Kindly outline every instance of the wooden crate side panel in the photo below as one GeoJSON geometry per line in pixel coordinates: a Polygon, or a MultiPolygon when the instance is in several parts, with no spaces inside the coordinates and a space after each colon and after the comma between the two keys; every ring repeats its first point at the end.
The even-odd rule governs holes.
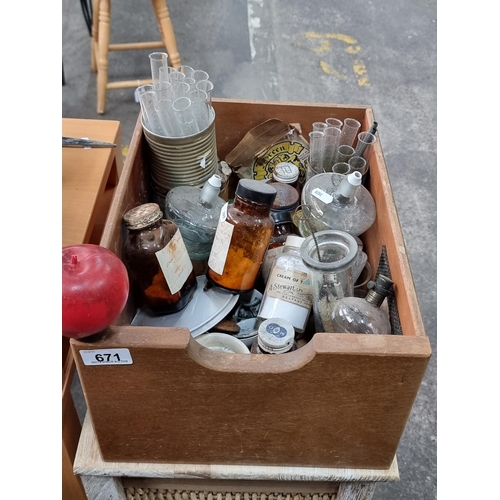
{"type": "Polygon", "coordinates": [[[221,160],[234,148],[247,132],[257,125],[269,119],[274,118],[280,119],[287,123],[300,123],[304,137],[308,140],[308,133],[312,131],[312,124],[317,121],[323,121],[329,117],[338,118],[342,120],[348,117],[352,117],[365,124],[366,129],[370,128],[366,124],[365,119],[367,107],[359,106],[348,107],[324,104],[267,102],[257,101],[245,101],[225,99],[213,99],[213,104],[216,114],[216,137],[218,153],[221,160]]]}
{"type": "MultiPolygon", "coordinates": [[[[149,178],[149,173],[146,156],[144,151],[145,143],[142,132],[141,115],[139,114],[121,176],[116,192],[109,210],[109,215],[101,238],[100,245],[114,252],[117,256],[122,257],[123,247],[127,232],[125,225],[122,219],[126,212],[138,205],[151,201],[149,178]]],[[[136,309],[132,292],[123,311],[114,323],[121,325],[130,323],[137,310],[136,309]]]]}
{"type": "Polygon", "coordinates": [[[414,338],[383,336],[317,334],[309,344],[295,352],[280,356],[234,355],[209,351],[191,338],[188,329],[148,328],[138,336],[136,327],[112,327],[109,336],[93,344],[71,340],[84,391],[104,460],[150,462],[281,465],[310,465],[332,467],[388,468],[392,461],[427,364],[429,352],[426,338],[416,343],[414,338]],[[123,366],[84,366],[79,353],[81,349],[128,346],[134,364],[123,366]]]}
{"type": "Polygon", "coordinates": [[[371,228],[362,235],[362,237],[369,260],[375,273],[377,269],[383,244],[385,245],[392,278],[395,283],[394,288],[403,335],[425,336],[425,330],[420,312],[419,306],[405,244],[392,192],[390,181],[384,159],[380,139],[373,148],[370,160],[369,189],[376,203],[377,215],[375,222],[371,228]]]}

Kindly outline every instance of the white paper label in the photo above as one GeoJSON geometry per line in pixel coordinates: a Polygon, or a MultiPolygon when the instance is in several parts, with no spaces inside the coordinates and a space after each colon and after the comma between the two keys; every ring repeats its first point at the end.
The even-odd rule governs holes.
{"type": "Polygon", "coordinates": [[[228,202],[222,208],[217,229],[208,262],[208,266],[216,273],[222,275],[223,273],[226,260],[232,237],[234,226],[226,221],[228,202]]]}
{"type": "Polygon", "coordinates": [[[327,204],[331,203],[333,201],[333,197],[324,191],[319,188],[316,188],[312,190],[311,194],[317,198],[324,203],[327,204]]]}
{"type": "Polygon", "coordinates": [[[174,236],[164,248],[155,254],[158,260],[164,276],[172,294],[177,293],[183,286],[193,269],[193,265],[190,259],[181,234],[178,229],[174,236]]]}
{"type": "Polygon", "coordinates": [[[266,291],[268,296],[284,300],[291,303],[307,308],[312,307],[312,285],[308,273],[301,271],[275,265],[272,269],[268,281],[266,291]]]}
{"type": "Polygon", "coordinates": [[[84,350],[80,350],[80,354],[83,361],[86,366],[118,365],[128,365],[133,364],[129,349],[125,348],[119,348],[115,349],[106,349],[84,350]]]}

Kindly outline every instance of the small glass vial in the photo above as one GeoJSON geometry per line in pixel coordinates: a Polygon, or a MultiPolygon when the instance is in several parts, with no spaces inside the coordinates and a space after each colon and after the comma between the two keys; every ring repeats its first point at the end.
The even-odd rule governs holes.
{"type": "Polygon", "coordinates": [[[154,203],[146,203],[133,208],[124,214],[123,219],[128,230],[128,234],[124,244],[124,260],[127,266],[132,286],[141,304],[146,306],[150,313],[156,315],[173,313],[183,309],[192,297],[197,286],[197,282],[193,267],[178,227],[173,221],[163,219],[163,214],[158,204],[154,203]]]}
{"type": "Polygon", "coordinates": [[[208,261],[207,278],[210,283],[233,293],[239,293],[252,290],[262,265],[263,260],[274,229],[274,223],[270,215],[271,207],[276,197],[277,192],[275,188],[264,182],[248,179],[240,179],[236,188],[234,203],[226,203],[222,208],[214,240],[208,261]]]}
{"type": "Polygon", "coordinates": [[[308,269],[303,262],[300,253],[300,248],[305,239],[299,236],[293,235],[287,237],[282,253],[276,259],[269,276],[257,317],[257,322],[272,318],[286,318],[292,325],[297,334],[302,334],[306,329],[312,305],[312,286],[308,269]]]}
{"type": "Polygon", "coordinates": [[[254,354],[280,354],[293,351],[297,349],[297,345],[295,341],[295,332],[291,323],[284,319],[280,318],[271,318],[261,323],[258,330],[258,334],[251,346],[250,352],[254,354]]]}

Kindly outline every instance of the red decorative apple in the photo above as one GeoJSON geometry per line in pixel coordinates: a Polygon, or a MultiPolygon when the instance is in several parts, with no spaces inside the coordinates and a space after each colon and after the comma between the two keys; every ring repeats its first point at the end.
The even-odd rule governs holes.
{"type": "Polygon", "coordinates": [[[62,247],[62,335],[71,338],[79,338],[89,336],[102,331],[112,324],[120,314],[125,306],[129,292],[129,282],[128,275],[125,265],[113,252],[99,245],[87,244],[62,247]]]}

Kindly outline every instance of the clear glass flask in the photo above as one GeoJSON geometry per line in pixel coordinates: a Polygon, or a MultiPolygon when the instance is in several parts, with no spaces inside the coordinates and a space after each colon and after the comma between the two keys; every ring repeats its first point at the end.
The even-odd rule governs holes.
{"type": "Polygon", "coordinates": [[[302,203],[310,208],[310,223],[315,230],[334,229],[345,231],[357,237],[371,227],[376,217],[376,208],[374,200],[369,191],[361,183],[363,175],[359,172],[354,172],[347,175],[332,173],[320,173],[307,181],[302,192],[302,203]]]}
{"type": "Polygon", "coordinates": [[[367,286],[369,290],[365,298],[353,297],[348,297],[335,301],[331,313],[331,321],[334,331],[340,333],[386,334],[391,334],[391,325],[389,315],[381,306],[386,297],[392,293],[393,283],[390,279],[383,275],[379,275],[375,281],[370,281],[367,286]]]}

